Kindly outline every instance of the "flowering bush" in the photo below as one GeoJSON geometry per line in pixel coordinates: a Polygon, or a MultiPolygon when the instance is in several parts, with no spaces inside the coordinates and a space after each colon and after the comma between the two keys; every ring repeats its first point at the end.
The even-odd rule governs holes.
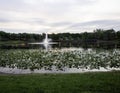
{"type": "Polygon", "coordinates": [[[16,67],[20,69],[31,69],[31,70],[44,68],[48,70],[50,70],[54,67],[59,70],[64,70],[62,69],[66,67],[71,68],[78,68],[95,69],[99,69],[101,67],[107,68],[108,67],[112,68],[112,67],[116,68],[120,68],[120,50],[97,50],[76,50],[62,51],[58,49],[54,50],[47,51],[43,50],[39,50],[35,49],[36,50],[29,49],[31,50],[0,50],[0,67],[5,67],[14,68],[16,67]]]}

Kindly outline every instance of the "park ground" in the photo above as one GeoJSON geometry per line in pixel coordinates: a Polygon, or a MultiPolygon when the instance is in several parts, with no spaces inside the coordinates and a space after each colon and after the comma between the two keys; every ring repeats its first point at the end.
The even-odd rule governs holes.
{"type": "Polygon", "coordinates": [[[120,71],[112,71],[110,72],[89,72],[85,73],[67,74],[26,74],[22,75],[4,74],[0,73],[0,93],[120,93],[120,71]]]}

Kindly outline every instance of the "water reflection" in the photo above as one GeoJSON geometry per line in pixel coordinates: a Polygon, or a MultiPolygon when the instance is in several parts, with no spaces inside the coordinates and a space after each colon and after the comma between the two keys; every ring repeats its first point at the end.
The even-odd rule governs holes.
{"type": "Polygon", "coordinates": [[[63,41],[49,41],[49,43],[43,43],[44,41],[43,42],[39,42],[29,43],[27,42],[23,44],[24,43],[20,44],[15,44],[17,45],[13,44],[6,45],[4,44],[5,45],[0,45],[0,49],[42,49],[40,48],[44,49],[59,48],[59,49],[66,48],[77,47],[77,48],[81,47],[85,49],[92,48],[93,49],[97,49],[95,48],[100,49],[119,49],[120,47],[120,45],[115,45],[117,44],[112,45],[105,43],[107,44],[101,44],[98,46],[97,44],[89,43],[85,43],[87,44],[82,43],[82,44],[78,42],[79,43],[75,43],[63,41]]]}

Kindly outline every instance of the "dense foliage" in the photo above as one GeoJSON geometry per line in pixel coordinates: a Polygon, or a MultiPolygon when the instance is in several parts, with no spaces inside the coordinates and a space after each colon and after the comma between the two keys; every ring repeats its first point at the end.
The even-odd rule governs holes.
{"type": "Polygon", "coordinates": [[[114,50],[110,51],[106,50],[107,51],[101,50],[102,51],[90,50],[71,50],[67,51],[57,50],[46,51],[42,50],[1,50],[0,53],[0,67],[7,67],[14,68],[16,67],[20,69],[32,69],[30,70],[45,68],[43,69],[52,70],[52,69],[54,66],[56,70],[63,70],[67,67],[68,68],[73,68],[90,69],[100,69],[102,67],[107,69],[108,68],[120,68],[120,50],[114,50]]]}
{"type": "MultiPolygon", "coordinates": [[[[70,33],[62,33],[54,34],[54,33],[49,35],[49,37],[56,41],[65,40],[79,40],[79,41],[81,40],[85,42],[85,41],[87,42],[91,42],[96,40],[100,40],[109,41],[109,40],[114,41],[119,41],[120,39],[120,31],[116,31],[113,29],[106,30],[100,29],[95,29],[97,30],[94,30],[94,32],[89,33],[91,32],[77,33],[76,34],[70,33]]],[[[35,34],[21,33],[17,34],[13,33],[7,33],[3,31],[0,31],[0,41],[14,40],[29,41],[39,41],[43,40],[45,34],[41,35],[42,34],[35,34]]]]}

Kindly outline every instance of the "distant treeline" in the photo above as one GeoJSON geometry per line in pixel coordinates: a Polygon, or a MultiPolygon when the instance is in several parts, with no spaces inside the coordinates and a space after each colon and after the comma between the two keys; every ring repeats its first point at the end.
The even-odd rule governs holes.
{"type": "MultiPolygon", "coordinates": [[[[49,34],[49,38],[50,38],[54,41],[74,41],[89,42],[104,41],[112,41],[119,42],[120,40],[120,31],[116,31],[113,29],[105,30],[101,29],[97,29],[92,32],[76,33],[67,33],[49,34]]],[[[16,41],[16,40],[28,42],[41,41],[44,39],[45,35],[46,34],[36,34],[20,33],[17,34],[13,33],[7,33],[4,31],[0,31],[0,41],[16,41]]]]}
{"type": "MultiPolygon", "coordinates": [[[[92,32],[75,33],[67,33],[49,34],[48,38],[52,39],[53,42],[57,42],[57,44],[55,45],[52,46],[54,47],[60,48],[65,47],[75,47],[92,48],[103,48],[107,49],[120,48],[120,31],[116,31],[113,29],[104,30],[102,29],[97,29],[92,32]]],[[[35,48],[40,46],[37,46],[29,45],[30,42],[42,42],[45,37],[45,33],[41,34],[37,34],[21,33],[16,34],[14,33],[7,33],[4,31],[0,31],[0,48],[4,49],[19,48],[17,49],[22,48],[28,49],[29,48],[35,48]]]]}

